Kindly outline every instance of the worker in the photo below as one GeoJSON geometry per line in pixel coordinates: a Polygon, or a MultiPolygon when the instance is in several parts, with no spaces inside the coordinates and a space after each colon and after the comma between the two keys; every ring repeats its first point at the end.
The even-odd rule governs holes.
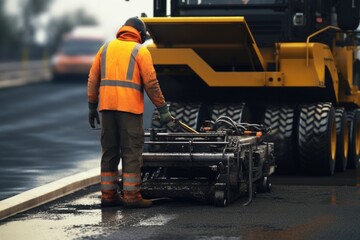
{"type": "Polygon", "coordinates": [[[146,47],[141,45],[146,41],[146,27],[143,21],[135,16],[128,19],[125,23],[117,32],[115,39],[103,45],[98,51],[89,73],[88,82],[89,125],[95,129],[95,121],[100,124],[98,111],[101,111],[101,144],[102,148],[101,167],[101,207],[122,206],[132,208],[138,208],[149,207],[153,204],[151,200],[143,199],[140,191],[141,183],[141,169],[144,140],[143,118],[144,106],[143,88],[152,102],[156,106],[159,113],[161,123],[168,123],[172,118],[158,82],[150,53],[146,47]],[[121,157],[122,163],[122,179],[123,187],[122,192],[118,194],[118,167],[121,157]]]}

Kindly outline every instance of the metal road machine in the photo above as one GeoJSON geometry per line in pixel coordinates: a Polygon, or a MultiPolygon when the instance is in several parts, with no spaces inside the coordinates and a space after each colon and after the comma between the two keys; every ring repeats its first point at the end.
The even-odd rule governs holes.
{"type": "Polygon", "coordinates": [[[271,188],[269,178],[275,169],[274,154],[274,144],[266,141],[270,129],[258,124],[236,123],[230,117],[223,116],[214,121],[206,121],[199,132],[178,121],[174,120],[171,127],[176,128],[178,124],[188,132],[168,132],[164,129],[158,129],[152,128],[146,135],[147,152],[143,154],[142,182],[142,190],[143,196],[153,198],[161,198],[161,197],[194,199],[206,203],[212,203],[217,206],[224,206],[242,196],[248,195],[248,202],[243,205],[250,204],[254,192],[269,192],[271,188]]]}
{"type": "Polygon", "coordinates": [[[276,174],[329,175],[360,167],[360,61],[358,57],[360,5],[360,0],[252,0],[248,1],[218,0],[176,0],[166,1],[154,0],[154,17],[143,18],[152,41],[146,45],[152,55],[158,79],[173,116],[199,133],[184,132],[177,123],[173,126],[162,126],[155,119],[152,123],[152,129],[148,135],[148,150],[144,155],[144,170],[143,174],[144,192],[170,196],[191,196],[203,200],[210,200],[220,207],[243,194],[253,194],[251,188],[265,191],[269,189],[269,177],[273,172],[276,161],[276,174]]]}

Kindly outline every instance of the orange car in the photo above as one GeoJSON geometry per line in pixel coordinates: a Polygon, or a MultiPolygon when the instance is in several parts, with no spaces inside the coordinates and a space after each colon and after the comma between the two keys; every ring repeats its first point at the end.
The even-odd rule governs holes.
{"type": "Polygon", "coordinates": [[[95,29],[82,27],[84,28],[78,28],[69,34],[65,35],[61,44],[58,50],[54,55],[51,61],[52,78],[55,80],[61,80],[72,79],[82,77],[87,79],[87,75],[90,69],[94,58],[97,52],[101,46],[104,42],[104,37],[102,37],[102,34],[94,34],[97,32],[95,29]]]}

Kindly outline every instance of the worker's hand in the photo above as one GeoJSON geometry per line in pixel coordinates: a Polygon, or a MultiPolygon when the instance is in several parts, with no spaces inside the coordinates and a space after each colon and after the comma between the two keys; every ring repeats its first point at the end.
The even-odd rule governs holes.
{"type": "Polygon", "coordinates": [[[100,123],[99,115],[97,109],[98,103],[89,103],[91,102],[88,103],[89,109],[89,123],[92,128],[95,128],[95,118],[97,123],[97,124],[101,124],[100,123]]]}
{"type": "Polygon", "coordinates": [[[160,123],[165,124],[169,122],[173,119],[169,111],[169,109],[167,105],[168,104],[164,104],[163,106],[157,108],[158,111],[160,115],[160,123]]]}

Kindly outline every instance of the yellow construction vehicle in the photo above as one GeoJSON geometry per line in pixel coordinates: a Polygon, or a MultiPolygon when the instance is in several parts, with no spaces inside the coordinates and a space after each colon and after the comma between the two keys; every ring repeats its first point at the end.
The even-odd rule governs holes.
{"type": "MultiPolygon", "coordinates": [[[[274,153],[278,172],[323,175],[332,175],[336,171],[344,171],[348,168],[358,168],[360,160],[360,63],[356,56],[358,50],[359,36],[356,30],[359,24],[359,0],[252,0],[248,1],[214,0],[180,0],[162,1],[154,0],[154,17],[143,18],[153,42],[147,46],[152,55],[158,78],[166,99],[170,102],[170,109],[173,116],[199,132],[204,120],[215,120],[222,116],[230,117],[236,123],[249,122],[261,124],[271,128],[267,141],[274,143],[274,153]]],[[[183,130],[173,125],[167,127],[168,132],[178,132],[183,130]]],[[[154,119],[151,125],[155,128],[164,127],[154,119]]]]}

